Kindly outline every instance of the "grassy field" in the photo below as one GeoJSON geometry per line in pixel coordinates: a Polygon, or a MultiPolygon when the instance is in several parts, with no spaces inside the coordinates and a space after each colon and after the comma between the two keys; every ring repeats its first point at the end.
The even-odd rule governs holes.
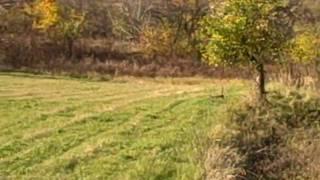
{"type": "Polygon", "coordinates": [[[236,102],[246,94],[248,90],[242,81],[224,82],[198,78],[186,79],[149,79],[121,78],[104,82],[58,77],[51,77],[12,73],[1,73],[0,78],[0,177],[23,178],[60,178],[67,179],[90,178],[119,179],[197,179],[202,172],[199,154],[203,147],[202,142],[211,128],[222,120],[228,106],[236,102]],[[211,97],[220,93],[221,85],[225,85],[226,99],[215,99],[211,97]]]}

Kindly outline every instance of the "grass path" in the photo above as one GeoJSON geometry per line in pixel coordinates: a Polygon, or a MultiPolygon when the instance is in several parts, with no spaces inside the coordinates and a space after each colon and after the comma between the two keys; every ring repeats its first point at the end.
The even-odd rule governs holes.
{"type": "Polygon", "coordinates": [[[72,179],[84,178],[119,179],[194,179],[200,176],[201,168],[196,158],[199,148],[199,138],[204,137],[210,128],[221,119],[228,106],[243,96],[247,91],[243,82],[235,81],[229,83],[197,78],[173,79],[145,79],[125,78],[117,79],[107,82],[99,82],[59,77],[55,78],[25,74],[0,73],[0,177],[32,178],[37,177],[72,179]],[[211,99],[209,95],[215,95],[219,93],[221,85],[225,86],[228,97],[224,100],[211,99]]]}

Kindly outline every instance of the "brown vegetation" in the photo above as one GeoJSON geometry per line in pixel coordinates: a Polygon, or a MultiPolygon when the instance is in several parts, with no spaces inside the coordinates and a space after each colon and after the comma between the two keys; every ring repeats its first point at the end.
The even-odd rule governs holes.
{"type": "Polygon", "coordinates": [[[291,92],[286,95],[279,93],[275,93],[269,96],[267,103],[252,106],[250,105],[241,110],[237,109],[230,117],[225,126],[215,129],[213,146],[208,153],[208,158],[206,162],[207,179],[220,179],[224,178],[235,179],[319,179],[320,160],[318,156],[320,148],[319,134],[320,112],[318,108],[320,104],[320,100],[310,95],[306,96],[295,92],[291,92]],[[227,158],[216,158],[218,157],[229,157],[227,158]],[[221,171],[216,172],[217,168],[221,171]]]}
{"type": "MultiPolygon", "coordinates": [[[[205,0],[175,1],[143,0],[135,1],[123,0],[105,1],[97,0],[93,1],[85,0],[78,1],[70,0],[63,0],[51,1],[57,4],[59,19],[58,24],[55,19],[45,26],[39,26],[39,14],[34,14],[30,10],[36,6],[38,1],[28,0],[15,1],[3,0],[0,4],[1,8],[0,25],[0,69],[23,70],[41,72],[80,74],[84,75],[94,72],[98,74],[148,76],[192,76],[196,75],[214,77],[252,77],[252,69],[244,71],[240,68],[213,68],[202,62],[199,50],[199,41],[195,35],[199,27],[199,21],[210,9],[209,2],[205,0]],[[76,27],[77,31],[70,31],[76,27]],[[85,22],[80,21],[82,16],[85,22]]],[[[271,73],[278,72],[278,68],[272,67],[271,73]]],[[[316,2],[308,0],[309,6],[316,2]]],[[[313,18],[318,19],[317,13],[313,18]]]]}

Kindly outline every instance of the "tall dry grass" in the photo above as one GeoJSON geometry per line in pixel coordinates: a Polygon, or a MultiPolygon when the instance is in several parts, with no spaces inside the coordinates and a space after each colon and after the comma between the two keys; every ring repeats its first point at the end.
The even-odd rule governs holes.
{"type": "Polygon", "coordinates": [[[207,179],[308,179],[314,180],[319,179],[320,160],[318,155],[320,154],[320,98],[307,94],[292,92],[286,94],[277,92],[269,95],[267,103],[259,104],[248,104],[233,111],[223,125],[216,128],[212,136],[212,145],[208,152],[207,159],[205,163],[207,179]]]}

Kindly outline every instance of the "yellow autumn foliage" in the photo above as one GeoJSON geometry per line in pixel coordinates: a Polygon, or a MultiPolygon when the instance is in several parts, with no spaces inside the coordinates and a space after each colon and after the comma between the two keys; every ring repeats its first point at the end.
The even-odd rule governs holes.
{"type": "Polygon", "coordinates": [[[316,32],[308,31],[307,31],[298,35],[297,35],[293,42],[292,49],[291,47],[290,51],[292,58],[295,62],[302,63],[306,64],[311,62],[317,58],[320,54],[320,49],[319,51],[320,45],[320,37],[316,32]]]}
{"type": "Polygon", "coordinates": [[[59,8],[57,3],[56,0],[37,0],[33,6],[29,7],[26,8],[27,13],[34,17],[33,26],[36,29],[38,29],[42,31],[46,31],[52,27],[58,24],[60,17],[59,12],[59,8]]]}
{"type": "Polygon", "coordinates": [[[26,6],[25,10],[27,14],[33,17],[33,28],[39,30],[43,32],[52,33],[55,38],[73,38],[77,36],[80,32],[85,20],[85,15],[77,12],[73,9],[60,6],[56,0],[38,0],[31,6],[26,6]]]}
{"type": "Polygon", "coordinates": [[[155,55],[169,55],[172,51],[174,39],[174,33],[173,29],[169,26],[170,25],[166,23],[157,27],[147,26],[143,27],[143,28],[140,35],[140,46],[146,55],[151,57],[155,55]]]}

